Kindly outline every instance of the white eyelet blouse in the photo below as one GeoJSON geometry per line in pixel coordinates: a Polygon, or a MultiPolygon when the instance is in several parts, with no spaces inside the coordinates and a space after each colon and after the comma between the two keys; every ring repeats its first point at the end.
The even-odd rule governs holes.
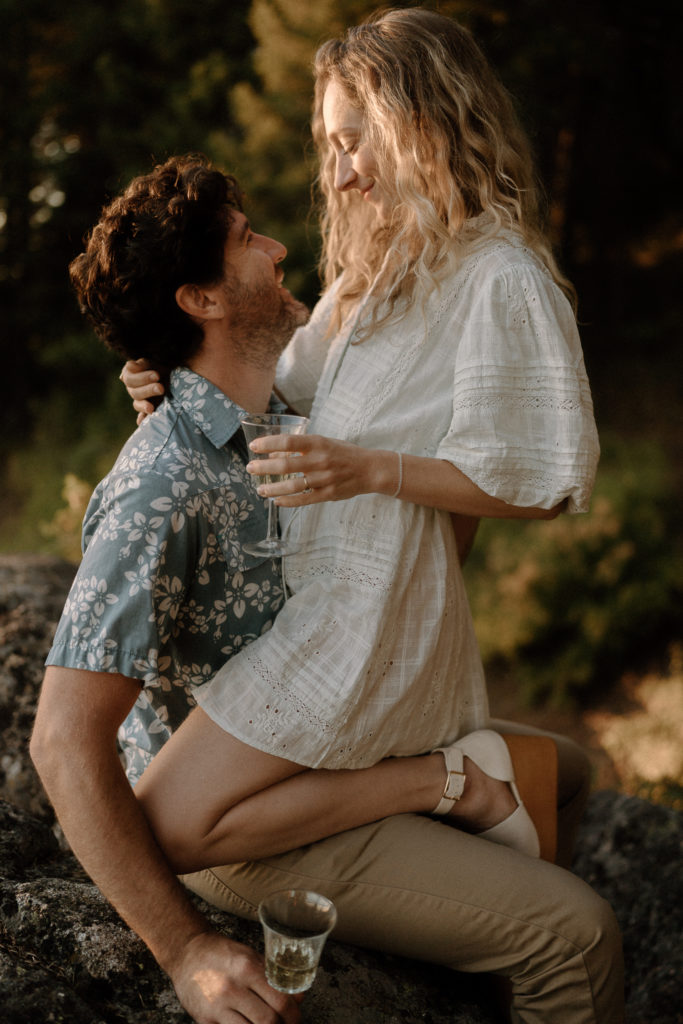
{"type": "MultiPolygon", "coordinates": [[[[232,659],[196,695],[199,705],[225,730],[254,747],[308,766],[361,768],[390,755],[409,755],[433,749],[487,723],[488,709],[484,678],[448,513],[375,494],[365,494],[349,500],[307,506],[282,517],[288,535],[302,543],[301,552],[285,559],[286,581],[292,593],[269,631],[232,659]]],[[[511,232],[480,243],[424,305],[413,304],[397,323],[384,325],[358,345],[349,329],[324,342],[333,296],[322,296],[308,325],[297,332],[281,361],[276,385],[291,405],[312,416],[309,432],[452,462],[484,491],[514,505],[550,508],[566,498],[571,513],[587,510],[599,453],[591,396],[571,306],[536,256],[511,232]]]]}

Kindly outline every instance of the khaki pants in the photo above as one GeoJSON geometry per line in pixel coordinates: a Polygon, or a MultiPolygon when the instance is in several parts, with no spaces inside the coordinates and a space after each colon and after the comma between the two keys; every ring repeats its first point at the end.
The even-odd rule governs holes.
{"type": "MultiPolygon", "coordinates": [[[[390,817],[291,852],[258,861],[207,870],[182,877],[189,888],[217,907],[256,920],[258,902],[268,893],[279,888],[309,888],[333,898],[339,913],[334,939],[468,972],[490,972],[509,978],[512,990],[512,1020],[526,1024],[623,1024],[623,974],[619,931],[611,908],[583,882],[563,868],[529,858],[425,816],[408,814],[390,817]]],[[[588,786],[587,760],[577,746],[555,735],[559,757],[559,860],[568,864],[572,839],[585,802],[588,786]]],[[[529,732],[533,729],[495,721],[492,726],[504,731],[529,732]]]]}

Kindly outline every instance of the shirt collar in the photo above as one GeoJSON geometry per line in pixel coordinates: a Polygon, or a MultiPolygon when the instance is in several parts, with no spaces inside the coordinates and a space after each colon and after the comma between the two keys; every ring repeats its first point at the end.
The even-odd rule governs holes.
{"type": "MultiPolygon", "coordinates": [[[[170,393],[195,425],[216,448],[222,448],[240,428],[240,420],[246,415],[246,411],[227,397],[224,393],[208,380],[185,367],[178,367],[171,372],[170,383],[170,393]]],[[[268,411],[275,412],[284,412],[286,407],[272,394],[268,411]]]]}

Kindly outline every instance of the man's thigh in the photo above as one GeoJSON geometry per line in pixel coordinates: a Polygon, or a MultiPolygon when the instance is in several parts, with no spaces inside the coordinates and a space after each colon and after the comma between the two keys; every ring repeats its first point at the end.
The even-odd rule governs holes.
{"type": "Polygon", "coordinates": [[[200,872],[182,879],[192,890],[221,908],[255,920],[259,901],[266,893],[282,888],[309,888],[333,898],[340,916],[333,938],[366,947],[435,963],[463,971],[500,973],[512,979],[521,1020],[612,1023],[620,1019],[606,1008],[618,999],[619,958],[618,940],[611,936],[599,952],[596,932],[615,930],[607,907],[585,884],[565,870],[462,832],[424,815],[398,815],[277,857],[200,872]],[[554,1018],[552,1001],[560,1000],[566,1015],[554,1018]],[[593,1011],[594,991],[603,1003],[600,1016],[593,1011]],[[576,1013],[566,1004],[576,1001],[576,1013]],[[564,980],[558,987],[558,971],[564,980]]]}

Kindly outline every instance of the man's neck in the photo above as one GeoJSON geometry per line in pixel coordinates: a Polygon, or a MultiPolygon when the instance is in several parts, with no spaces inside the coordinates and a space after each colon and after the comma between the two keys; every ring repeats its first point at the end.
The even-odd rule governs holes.
{"type": "Polygon", "coordinates": [[[272,391],[276,366],[268,369],[258,367],[235,360],[234,355],[227,356],[224,350],[218,358],[212,357],[204,345],[198,354],[185,362],[188,368],[208,380],[226,395],[229,399],[249,413],[260,413],[267,411],[272,391]]]}

